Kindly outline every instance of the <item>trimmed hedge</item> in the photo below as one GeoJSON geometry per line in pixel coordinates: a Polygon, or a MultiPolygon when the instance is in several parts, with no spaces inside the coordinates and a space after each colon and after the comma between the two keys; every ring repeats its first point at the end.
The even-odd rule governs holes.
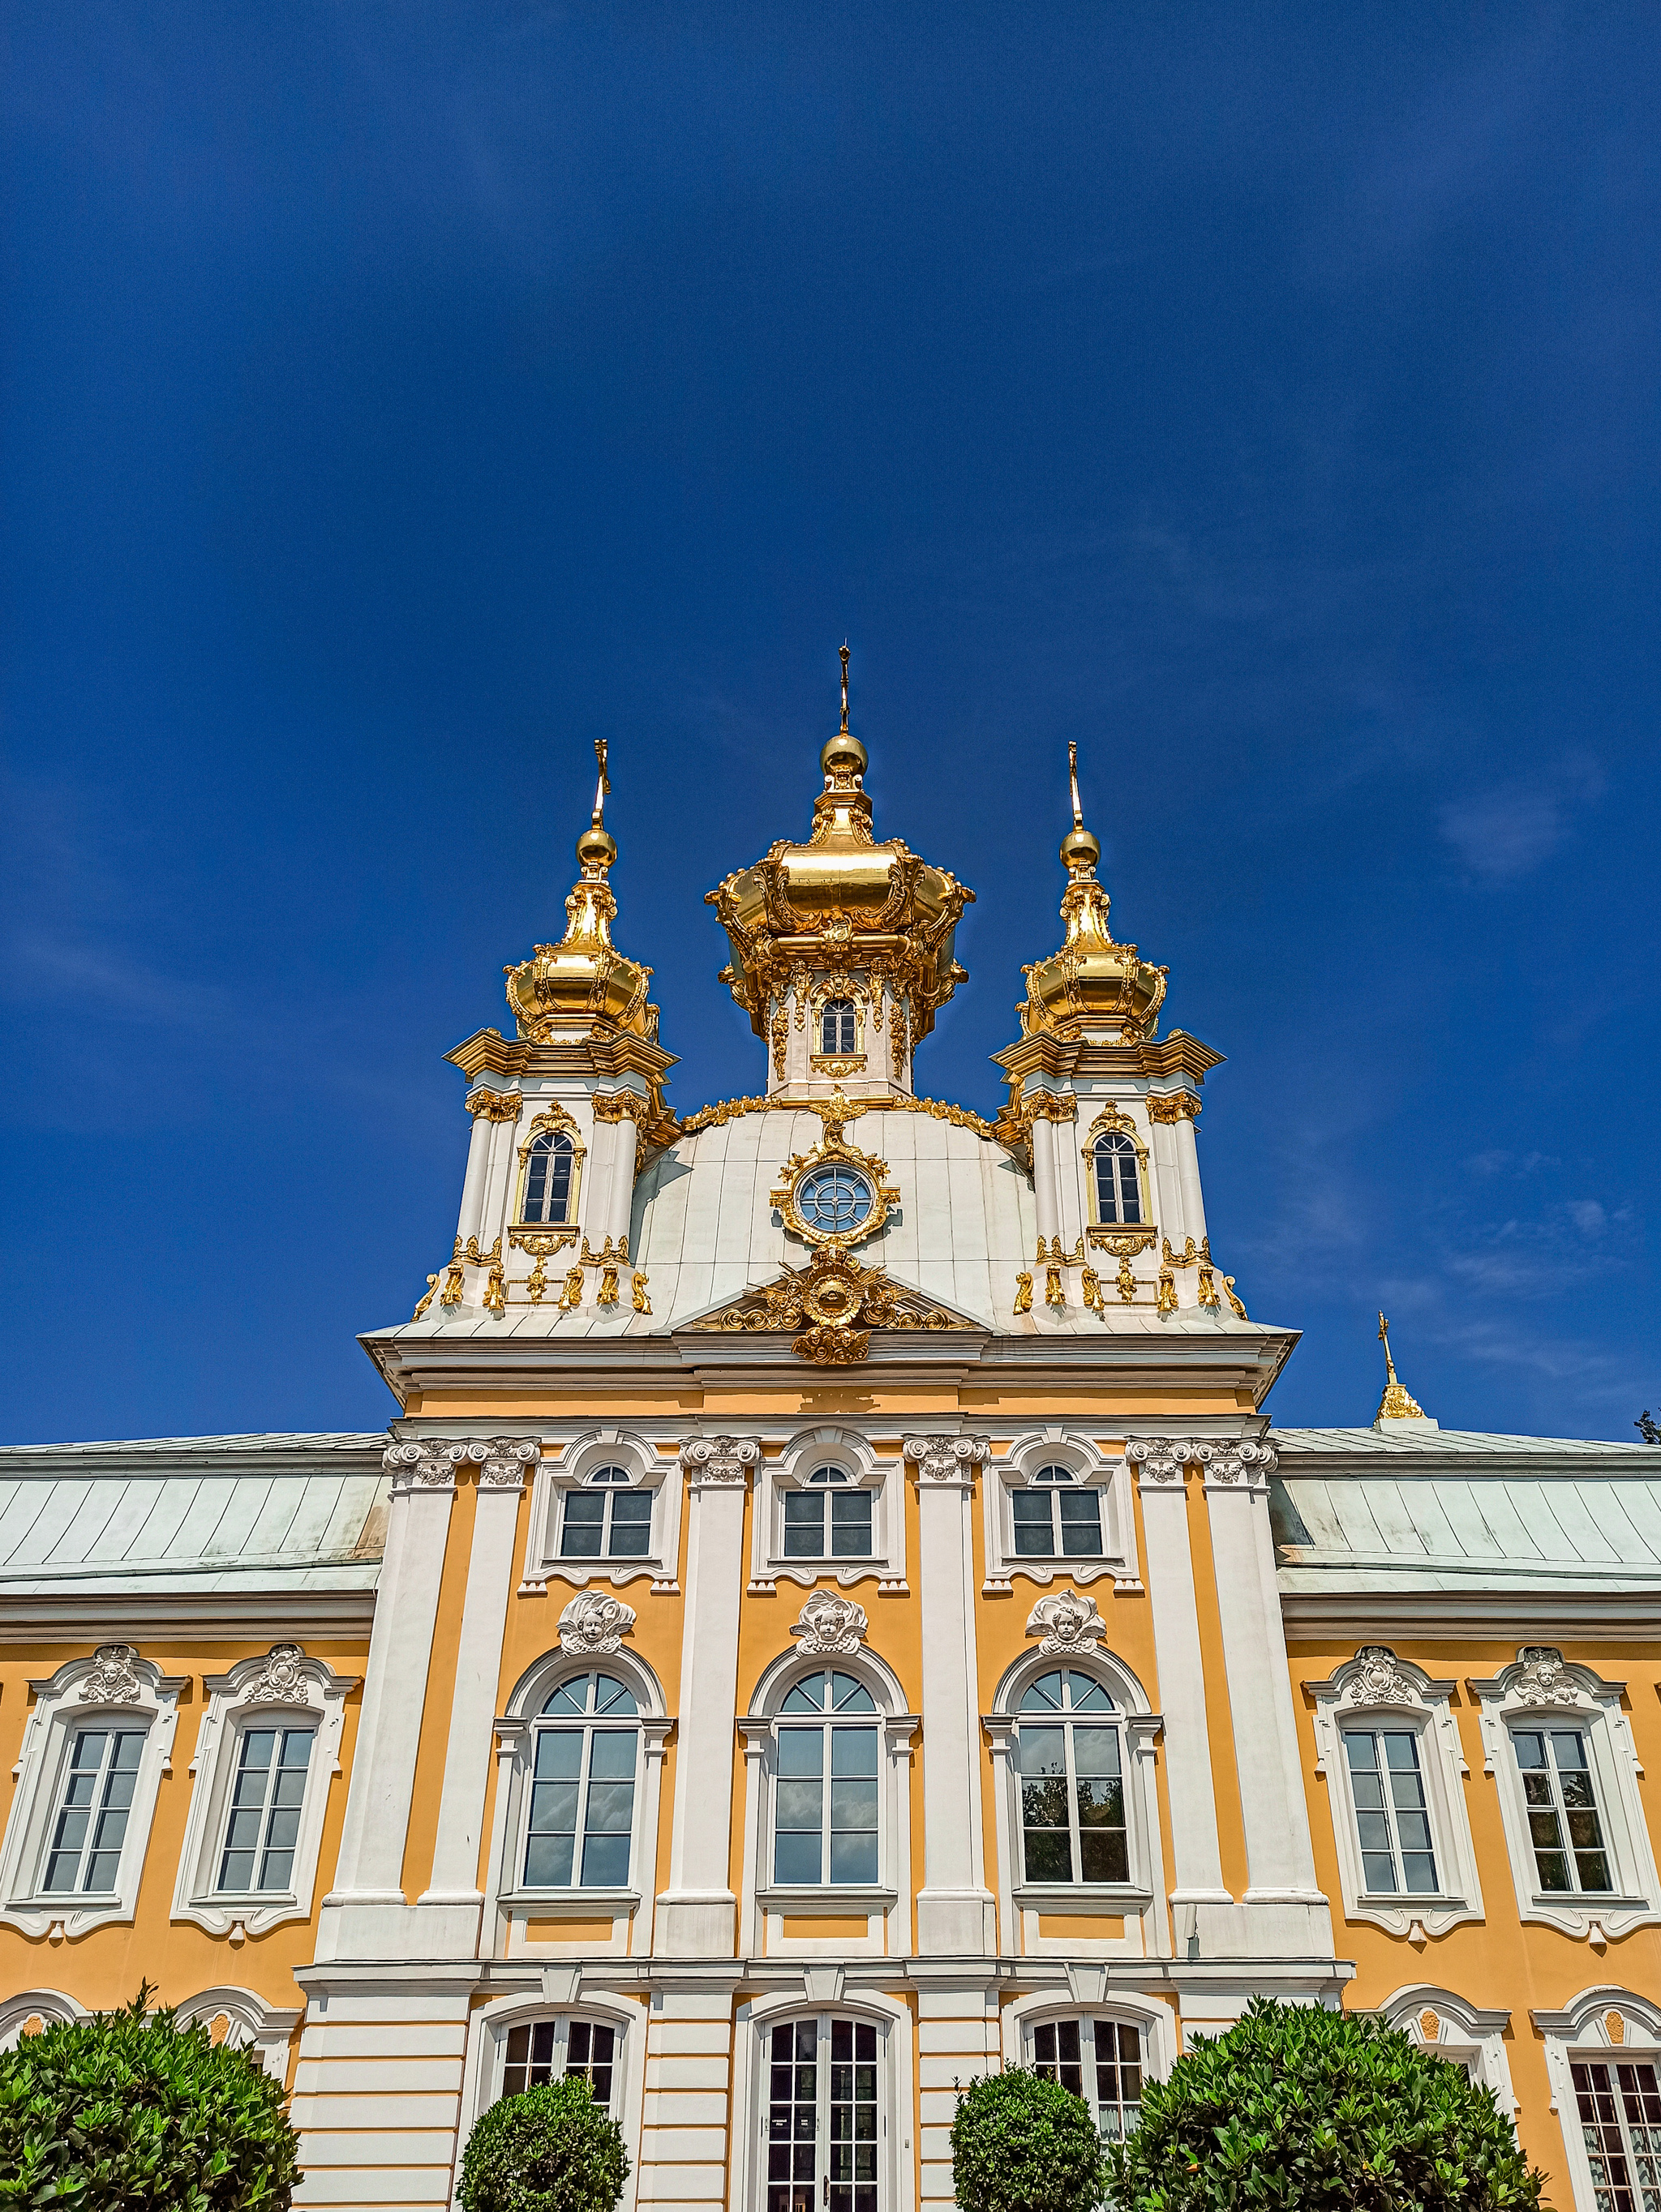
{"type": "Polygon", "coordinates": [[[612,2212],[631,2168],[620,2129],[594,2101],[587,2079],[571,2075],[502,2100],[482,2114],[470,2136],[461,2162],[460,2201],[465,2212],[612,2212]]]}
{"type": "Polygon", "coordinates": [[[1101,2201],[1104,2177],[1102,2152],[1093,2115],[1083,2100],[1057,2084],[1024,2069],[1013,2068],[975,2080],[959,2092],[951,2134],[955,2196],[964,2212],[1088,2212],[1101,2201]]]}
{"type": "Polygon", "coordinates": [[[51,2212],[288,2212],[297,2173],[296,2138],[288,2119],[283,2087],[266,2075],[252,2052],[212,2043],[206,2026],[178,2027],[171,2008],[148,2014],[149,1985],[124,2009],[46,2027],[0,2057],[0,2207],[51,2208],[51,2212]]]}

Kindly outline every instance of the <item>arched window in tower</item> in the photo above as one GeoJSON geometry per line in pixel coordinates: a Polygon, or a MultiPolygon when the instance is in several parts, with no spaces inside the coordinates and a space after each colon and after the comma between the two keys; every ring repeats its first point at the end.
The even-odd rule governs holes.
{"type": "Polygon", "coordinates": [[[1093,1156],[1098,1216],[1101,1224],[1140,1224],[1142,1218],[1137,1154],[1130,1137],[1111,1131],[1103,1135],[1095,1145],[1093,1156]]]}
{"type": "Polygon", "coordinates": [[[573,1142],[563,1132],[545,1130],[532,1139],[526,1158],[522,1218],[526,1224],[559,1225],[569,1222],[575,1162],[573,1142]]]}
{"type": "Polygon", "coordinates": [[[827,1001],[822,1009],[820,1051],[826,1055],[848,1055],[855,1054],[858,1048],[856,1009],[852,1000],[837,999],[827,1001]]]}

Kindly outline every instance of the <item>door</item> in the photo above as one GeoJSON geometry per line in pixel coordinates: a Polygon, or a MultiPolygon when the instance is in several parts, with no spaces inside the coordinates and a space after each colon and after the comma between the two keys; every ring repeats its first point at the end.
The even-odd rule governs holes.
{"type": "Polygon", "coordinates": [[[870,2022],[822,2014],[780,2024],[770,2030],[769,2094],[764,2126],[767,2163],[766,2212],[879,2212],[879,2145],[886,2130],[878,2096],[878,2029],[870,2022]]]}

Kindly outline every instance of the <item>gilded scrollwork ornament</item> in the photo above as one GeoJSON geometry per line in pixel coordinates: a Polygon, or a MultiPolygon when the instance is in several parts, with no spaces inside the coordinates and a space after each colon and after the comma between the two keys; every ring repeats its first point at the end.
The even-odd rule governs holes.
{"type": "Polygon", "coordinates": [[[1017,1316],[1031,1312],[1033,1293],[1033,1276],[1031,1272],[1023,1270],[1018,1273],[1016,1279],[1016,1291],[1013,1310],[1013,1315],[1017,1316]]]}

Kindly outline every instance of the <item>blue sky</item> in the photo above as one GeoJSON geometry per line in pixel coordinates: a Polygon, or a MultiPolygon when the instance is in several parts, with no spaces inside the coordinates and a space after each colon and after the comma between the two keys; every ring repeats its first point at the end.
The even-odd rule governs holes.
{"type": "Polygon", "coordinates": [[[1,17],[5,165],[0,274],[0,646],[3,647],[7,1439],[378,1426],[393,1409],[354,1334],[405,1317],[452,1237],[466,1127],[447,1047],[505,1015],[501,969],[560,928],[598,733],[611,739],[621,945],[653,965],[679,1109],[761,1087],[762,1052],[715,979],[725,951],[703,890],[808,818],[845,634],[879,822],[976,888],[958,948],[971,976],[919,1057],[920,1088],[992,1111],[1024,962],[1056,944],[1068,739],[1076,738],[1118,933],[1172,970],[1166,1017],[1225,1051],[1200,1127],[1214,1247],[1258,1316],[1305,1332],[1269,1407],[1281,1425],[1366,1423],[1380,1388],[1374,1310],[1390,1310],[1403,1376],[1445,1426],[1622,1437],[1661,1392],[1655,1325],[1658,419],[1661,18],[1652,7],[627,6],[9,3],[1,17]]]}

